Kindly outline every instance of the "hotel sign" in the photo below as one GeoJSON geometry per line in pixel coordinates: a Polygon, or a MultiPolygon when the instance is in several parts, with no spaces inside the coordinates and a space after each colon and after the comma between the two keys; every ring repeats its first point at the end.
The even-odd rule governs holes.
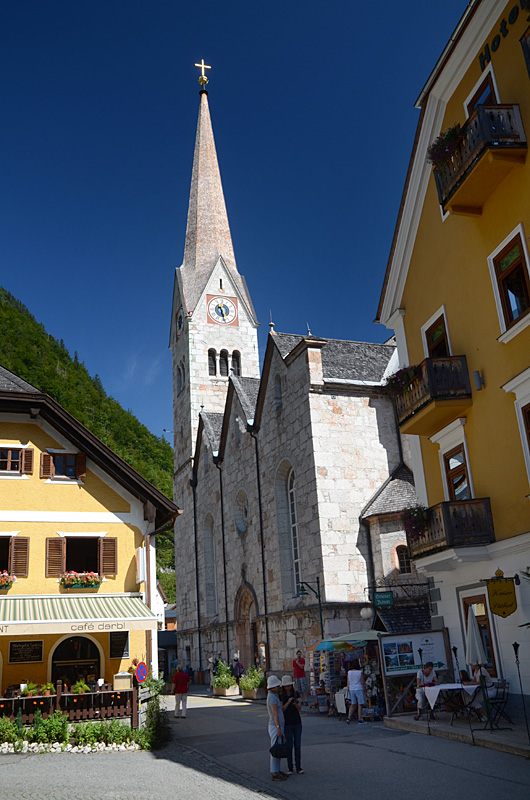
{"type": "Polygon", "coordinates": [[[515,612],[517,608],[517,603],[515,591],[515,584],[513,578],[496,577],[487,581],[488,598],[490,611],[495,615],[505,618],[515,612]]]}

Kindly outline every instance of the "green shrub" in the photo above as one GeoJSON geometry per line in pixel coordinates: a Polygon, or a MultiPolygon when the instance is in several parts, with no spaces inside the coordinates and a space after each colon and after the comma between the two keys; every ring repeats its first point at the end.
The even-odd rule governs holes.
{"type": "Polygon", "coordinates": [[[214,676],[214,687],[219,688],[228,688],[232,686],[236,686],[237,682],[231,666],[221,660],[218,661],[216,676],[214,676]]]}
{"type": "Polygon", "coordinates": [[[241,676],[239,684],[241,689],[246,690],[251,690],[265,686],[265,677],[262,669],[253,665],[247,669],[247,671],[241,676]]]}
{"type": "Polygon", "coordinates": [[[59,742],[60,743],[66,743],[69,741],[68,724],[68,716],[59,710],[57,710],[46,719],[42,721],[42,735],[44,738],[40,741],[51,743],[59,742]]]}
{"type": "Polygon", "coordinates": [[[15,743],[20,738],[17,726],[16,721],[12,721],[7,717],[0,717],[0,743],[15,743]]]}

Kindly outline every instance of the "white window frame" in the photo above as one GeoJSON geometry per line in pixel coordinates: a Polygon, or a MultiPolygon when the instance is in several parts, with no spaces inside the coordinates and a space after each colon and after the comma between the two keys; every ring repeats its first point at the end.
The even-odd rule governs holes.
{"type": "Polygon", "coordinates": [[[453,355],[453,351],[449,331],[446,309],[444,304],[421,326],[421,333],[425,358],[429,358],[428,343],[426,334],[428,330],[435,322],[439,318],[443,316],[444,319],[448,345],[450,355],[453,355]]]}
{"type": "Polygon", "coordinates": [[[497,101],[497,104],[501,102],[492,60],[481,74],[479,78],[465,100],[463,106],[466,119],[470,116],[467,109],[468,104],[488,75],[491,74],[493,86],[497,101]]]}
{"type": "Polygon", "coordinates": [[[530,312],[526,314],[508,328],[505,320],[495,267],[494,261],[497,256],[510,242],[514,238],[519,234],[522,245],[526,268],[530,275],[530,260],[524,231],[524,227],[521,222],[512,230],[498,246],[487,258],[499,321],[501,330],[501,335],[496,340],[504,344],[508,342],[530,325],[530,312]]]}
{"type": "Polygon", "coordinates": [[[515,410],[518,423],[524,457],[529,482],[530,484],[530,449],[526,433],[522,410],[526,405],[530,404],[530,367],[525,370],[502,386],[505,392],[515,394],[515,410]]]}
{"type": "Polygon", "coordinates": [[[466,423],[466,418],[458,418],[430,438],[430,441],[439,446],[439,456],[444,492],[445,501],[451,501],[444,460],[444,456],[449,452],[459,446],[463,446],[470,491],[471,499],[475,499],[475,493],[471,469],[467,440],[464,427],[466,423]]]}

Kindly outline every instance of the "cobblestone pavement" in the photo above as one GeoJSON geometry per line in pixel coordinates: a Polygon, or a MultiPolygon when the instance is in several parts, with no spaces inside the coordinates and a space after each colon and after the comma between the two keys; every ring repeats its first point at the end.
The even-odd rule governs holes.
{"type": "MultiPolygon", "coordinates": [[[[271,783],[268,768],[267,712],[263,706],[198,696],[189,697],[187,720],[176,720],[170,715],[173,738],[169,745],[156,753],[136,752],[107,752],[87,754],[0,755],[0,799],[12,800],[170,800],[194,800],[205,797],[221,800],[252,800],[256,798],[284,800],[316,800],[336,796],[363,795],[369,797],[404,796],[412,800],[485,800],[506,794],[513,800],[529,800],[530,762],[521,757],[419,734],[385,729],[380,723],[359,726],[311,715],[303,718],[302,759],[306,774],[293,776],[281,784],[271,783]]],[[[171,708],[172,698],[166,698],[166,707],[171,708]]]]}

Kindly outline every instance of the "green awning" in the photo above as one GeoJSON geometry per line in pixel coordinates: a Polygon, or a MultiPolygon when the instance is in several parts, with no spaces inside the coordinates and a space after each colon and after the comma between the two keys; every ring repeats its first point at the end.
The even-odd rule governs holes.
{"type": "Polygon", "coordinates": [[[122,595],[84,595],[17,596],[0,598],[0,635],[14,636],[39,634],[68,633],[74,634],[157,629],[157,618],[142,600],[140,596],[122,595]]]}

